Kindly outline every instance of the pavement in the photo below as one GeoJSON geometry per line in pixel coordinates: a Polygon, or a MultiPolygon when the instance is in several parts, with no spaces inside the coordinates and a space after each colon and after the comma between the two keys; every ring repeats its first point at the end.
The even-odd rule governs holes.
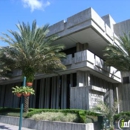
{"type": "MultiPolygon", "coordinates": [[[[19,130],[19,127],[17,126],[12,125],[3,123],[0,123],[0,130],[19,130]]],[[[21,130],[33,130],[35,129],[31,129],[22,127],[21,130]]]]}

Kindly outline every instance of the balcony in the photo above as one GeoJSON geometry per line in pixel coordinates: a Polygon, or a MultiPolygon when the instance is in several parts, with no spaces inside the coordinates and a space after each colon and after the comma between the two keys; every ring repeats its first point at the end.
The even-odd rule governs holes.
{"type": "MultiPolygon", "coordinates": [[[[67,70],[58,72],[61,74],[65,74],[67,73],[76,72],[77,70],[86,71],[90,71],[90,73],[107,80],[107,81],[111,81],[110,80],[115,83],[117,83],[121,82],[121,76],[119,70],[117,73],[117,69],[113,67],[109,67],[104,64],[104,61],[93,53],[88,50],[83,50],[85,51],[82,51],[74,53],[74,57],[73,58],[72,54],[67,55],[65,59],[62,59],[62,63],[67,66],[67,70]]],[[[19,79],[19,75],[20,77],[22,73],[22,71],[18,70],[14,70],[12,74],[15,77],[11,80],[19,79]]],[[[37,73],[36,77],[39,76],[45,76],[44,74],[38,75],[37,73]]],[[[49,76],[48,74],[47,76],[49,76]]]]}
{"type": "Polygon", "coordinates": [[[100,58],[93,53],[88,50],[83,50],[85,51],[76,52],[74,55],[74,57],[72,57],[72,54],[67,55],[65,59],[62,60],[63,64],[65,64],[69,70],[74,69],[85,70],[89,70],[90,72],[93,71],[93,73],[97,72],[97,77],[99,73],[99,75],[107,76],[105,77],[110,78],[116,80],[114,81],[121,82],[121,75],[119,71],[117,71],[117,69],[113,67],[109,67],[105,65],[103,59],[100,58]]]}
{"type": "Polygon", "coordinates": [[[50,30],[48,35],[51,36],[49,35],[57,34],[59,38],[55,41],[55,44],[64,44],[66,47],[66,49],[69,48],[76,46],[76,43],[79,42],[83,44],[88,43],[89,45],[89,50],[96,53],[98,56],[102,57],[103,53],[102,50],[109,44],[107,43],[113,44],[113,41],[118,42],[116,41],[115,40],[116,35],[113,31],[113,24],[115,24],[114,20],[108,16],[108,21],[104,20],[104,18],[100,17],[94,9],[90,8],[87,9],[76,14],[67,18],[65,22],[64,20],[58,22],[53,25],[50,26],[49,30],[50,30]],[[95,46],[96,44],[96,48],[95,46]]]}

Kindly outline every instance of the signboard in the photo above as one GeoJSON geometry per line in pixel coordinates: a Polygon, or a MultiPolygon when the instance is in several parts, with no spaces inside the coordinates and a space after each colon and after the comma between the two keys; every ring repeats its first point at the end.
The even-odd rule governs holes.
{"type": "Polygon", "coordinates": [[[104,98],[103,94],[99,93],[95,91],[93,91],[89,93],[89,109],[94,108],[100,101],[104,101],[104,98]]]}
{"type": "Polygon", "coordinates": [[[93,85],[91,89],[97,91],[106,93],[106,89],[100,87],[94,86],[93,85]]]}

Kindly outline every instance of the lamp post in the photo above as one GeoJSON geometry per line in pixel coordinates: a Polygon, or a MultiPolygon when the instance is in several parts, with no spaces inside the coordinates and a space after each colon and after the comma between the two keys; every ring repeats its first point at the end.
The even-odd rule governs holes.
{"type": "MultiPolygon", "coordinates": [[[[23,108],[24,100],[24,96],[21,96],[21,102],[20,109],[20,113],[19,126],[19,130],[21,130],[22,124],[22,120],[23,108]]],[[[26,77],[24,75],[23,83],[23,87],[27,86],[26,85],[26,77]]]]}

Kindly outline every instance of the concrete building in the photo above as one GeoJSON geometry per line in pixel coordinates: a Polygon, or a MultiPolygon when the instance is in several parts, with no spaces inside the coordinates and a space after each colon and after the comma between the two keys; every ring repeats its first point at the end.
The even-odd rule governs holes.
{"type": "MultiPolygon", "coordinates": [[[[100,100],[109,103],[111,107],[115,99],[120,101],[119,111],[130,110],[130,103],[126,102],[130,99],[129,93],[127,96],[125,93],[128,93],[127,89],[129,85],[127,84],[123,90],[124,86],[122,88],[122,80],[120,72],[116,72],[116,68],[106,66],[104,63],[103,51],[108,44],[118,44],[114,37],[118,37],[120,35],[124,32],[128,32],[130,29],[130,20],[125,21],[120,23],[116,23],[110,15],[107,15],[102,17],[97,14],[92,8],[89,8],[70,17],[68,17],[66,21],[61,21],[51,26],[50,27],[50,31],[48,35],[57,34],[60,38],[53,44],[63,44],[67,47],[64,51],[67,55],[66,59],[62,59],[62,62],[67,66],[67,70],[63,71],[58,71],[59,75],[53,74],[47,75],[41,74],[37,74],[33,86],[36,92],[36,95],[30,97],[30,107],[43,108],[59,108],[63,109],[68,108],[89,109],[94,107],[100,100]],[[124,94],[120,93],[121,90],[124,94]]],[[[22,81],[20,77],[21,72],[17,70],[13,72],[14,77],[12,80],[2,81],[0,83],[0,107],[19,107],[20,99],[15,96],[11,93],[11,87],[16,85],[20,85],[22,81]]],[[[128,79],[129,74],[125,73],[123,76],[128,79]]]]}

